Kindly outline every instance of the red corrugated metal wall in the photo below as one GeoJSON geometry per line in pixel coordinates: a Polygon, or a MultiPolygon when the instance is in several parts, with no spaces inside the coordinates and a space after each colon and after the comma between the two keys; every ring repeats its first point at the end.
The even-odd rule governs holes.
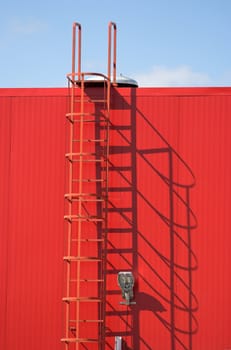
{"type": "MultiPolygon", "coordinates": [[[[230,178],[231,168],[230,150],[231,108],[231,89],[118,89],[113,92],[110,139],[109,216],[107,279],[106,329],[107,349],[114,349],[114,335],[122,335],[128,349],[189,350],[222,350],[231,348],[231,336],[229,330],[231,301],[229,272],[231,260],[229,250],[231,245],[229,205],[231,192],[230,178]],[[119,304],[121,297],[116,277],[119,270],[132,270],[135,276],[135,305],[128,308],[119,304]]],[[[46,350],[63,348],[60,340],[64,332],[63,326],[64,320],[62,300],[64,293],[64,278],[62,257],[65,251],[64,216],[65,169],[65,114],[67,110],[67,91],[63,89],[2,89],[0,93],[0,161],[1,175],[0,190],[1,230],[0,241],[2,286],[0,290],[0,348],[6,350],[21,349],[46,350]]]]}
{"type": "Polygon", "coordinates": [[[1,201],[1,275],[2,279],[1,284],[1,328],[0,349],[60,349],[60,335],[62,331],[62,317],[60,301],[62,296],[63,265],[62,261],[63,247],[63,202],[64,180],[63,156],[65,135],[64,131],[65,97],[35,95],[27,95],[1,98],[0,106],[1,110],[1,201]]]}

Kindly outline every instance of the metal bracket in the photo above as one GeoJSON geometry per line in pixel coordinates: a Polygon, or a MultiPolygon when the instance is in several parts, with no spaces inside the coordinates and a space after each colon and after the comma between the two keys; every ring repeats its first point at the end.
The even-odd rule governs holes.
{"type": "Polygon", "coordinates": [[[121,301],[120,304],[123,305],[127,305],[136,304],[136,302],[133,302],[131,301],[134,297],[133,289],[134,285],[134,278],[132,272],[128,271],[122,271],[120,272],[119,272],[117,277],[118,283],[122,291],[122,296],[125,301],[121,301]]]}
{"type": "Polygon", "coordinates": [[[120,336],[115,336],[115,343],[114,350],[122,350],[122,344],[123,340],[122,342],[122,337],[120,336]]]}

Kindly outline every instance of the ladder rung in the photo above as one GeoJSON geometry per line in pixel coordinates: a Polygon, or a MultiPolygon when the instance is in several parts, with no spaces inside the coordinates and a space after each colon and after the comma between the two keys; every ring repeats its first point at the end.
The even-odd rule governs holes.
{"type": "MultiPolygon", "coordinates": [[[[95,182],[93,183],[98,182],[106,182],[106,179],[101,179],[103,178],[99,179],[82,179],[81,182],[95,182]]],[[[80,182],[80,179],[73,179],[72,182],[80,182]]]]}
{"type": "Polygon", "coordinates": [[[78,119],[73,119],[75,120],[71,120],[69,121],[73,124],[76,123],[80,123],[82,121],[85,123],[95,123],[97,125],[101,123],[101,128],[102,126],[105,127],[106,125],[107,124],[103,125],[102,124],[102,123],[106,123],[106,121],[101,119],[100,120],[92,119],[86,119],[82,120],[78,119]]]}
{"type": "Polygon", "coordinates": [[[85,238],[87,239],[72,239],[73,242],[104,242],[104,239],[89,239],[85,238]]]}
{"type": "MultiPolygon", "coordinates": [[[[81,320],[76,321],[78,320],[72,320],[68,321],[71,323],[86,322],[91,322],[102,323],[105,321],[100,319],[99,320],[93,319],[94,320],[90,319],[79,319],[81,320]]],[[[77,329],[74,327],[70,327],[70,331],[71,330],[75,331],[77,329]]]]}
{"type": "MultiPolygon", "coordinates": [[[[65,156],[66,158],[75,157],[93,156],[95,157],[104,157],[105,159],[105,155],[101,154],[91,153],[83,152],[79,153],[81,152],[77,152],[75,153],[66,153],[65,156]]],[[[99,158],[95,158],[97,159],[99,158]]]]}
{"type": "Polygon", "coordinates": [[[80,282],[95,283],[95,282],[100,283],[98,282],[102,283],[105,281],[102,279],[81,279],[80,282]]]}
{"type": "Polygon", "coordinates": [[[75,162],[92,162],[97,163],[101,162],[101,163],[106,161],[106,158],[102,159],[72,159],[68,156],[65,157],[69,160],[69,161],[74,163],[75,162]]]}
{"type": "MultiPolygon", "coordinates": [[[[106,104],[107,100],[108,99],[84,99],[83,103],[84,102],[91,103],[103,103],[105,102],[106,104]]],[[[79,99],[75,99],[75,102],[80,102],[83,100],[79,99]]]]}
{"type": "Polygon", "coordinates": [[[84,182],[95,182],[93,183],[98,182],[106,182],[106,179],[105,178],[95,179],[91,178],[93,179],[86,179],[88,178],[83,179],[80,181],[80,179],[76,178],[75,178],[71,180],[73,181],[71,182],[81,182],[81,181],[84,182]]]}
{"type": "Polygon", "coordinates": [[[82,162],[80,161],[85,162],[93,162],[97,163],[101,162],[105,162],[105,159],[85,159],[79,160],[81,159],[77,159],[73,160],[70,161],[74,162],[82,162]]]}
{"type": "Polygon", "coordinates": [[[107,103],[108,102],[107,99],[94,99],[89,102],[96,103],[107,103]]]}
{"type": "Polygon", "coordinates": [[[77,221],[94,222],[102,222],[106,219],[102,218],[98,218],[97,216],[88,216],[72,215],[66,215],[65,214],[64,219],[70,221],[68,222],[77,221]]]}
{"type": "Polygon", "coordinates": [[[83,156],[88,156],[101,157],[105,157],[103,156],[105,155],[101,154],[86,152],[78,152],[76,153],[68,153],[67,152],[66,157],[75,156],[80,156],[78,157],[83,156]]]}
{"type": "Polygon", "coordinates": [[[100,343],[100,340],[92,338],[62,338],[61,341],[63,342],[70,343],[68,342],[78,343],[76,342],[81,343],[86,343],[84,342],[93,343],[100,343]]]}
{"type": "Polygon", "coordinates": [[[69,117],[67,117],[67,120],[71,123],[73,124],[78,123],[82,123],[80,122],[86,123],[84,122],[88,123],[92,123],[90,122],[94,123],[99,126],[102,127],[102,126],[105,127],[108,125],[109,119],[104,118],[98,119],[94,118],[96,119],[72,119],[69,117]],[[103,125],[101,124],[105,123],[105,125],[103,125]]]}
{"type": "Polygon", "coordinates": [[[84,198],[80,196],[76,193],[71,193],[73,194],[65,194],[64,198],[70,201],[74,201],[89,202],[101,202],[105,201],[104,199],[99,197],[91,198],[84,198]]]}
{"type": "Polygon", "coordinates": [[[65,193],[65,198],[72,197],[74,196],[75,198],[80,199],[83,201],[94,200],[92,201],[105,200],[105,198],[101,197],[100,198],[97,194],[93,193],[67,193],[66,195],[65,193]],[[89,197],[94,197],[92,198],[87,198],[89,197]]]}
{"type": "Polygon", "coordinates": [[[71,302],[97,302],[101,303],[102,301],[102,300],[96,297],[66,297],[62,298],[63,301],[68,303],[71,302]]]}
{"type": "MultiPolygon", "coordinates": [[[[76,195],[79,197],[84,197],[82,198],[89,196],[89,197],[93,197],[100,198],[96,193],[73,193],[76,195]]],[[[71,195],[72,193],[68,193],[70,194],[65,194],[67,195],[71,195]]]]}
{"type": "Polygon", "coordinates": [[[74,261],[89,262],[100,262],[103,260],[97,257],[84,257],[68,256],[64,256],[63,259],[64,260],[69,262],[74,261]]]}
{"type": "Polygon", "coordinates": [[[94,116],[95,114],[96,113],[88,112],[72,112],[70,113],[66,113],[66,117],[68,118],[74,116],[90,116],[90,115],[94,116]]]}
{"type": "MultiPolygon", "coordinates": [[[[104,280],[102,279],[82,279],[78,280],[81,282],[85,282],[90,283],[95,282],[99,283],[97,282],[104,282],[104,280]]],[[[78,281],[77,279],[71,279],[70,282],[74,283],[78,281]]]]}
{"type": "Polygon", "coordinates": [[[73,142],[81,142],[79,141],[84,142],[105,142],[108,140],[104,139],[82,139],[84,140],[77,139],[73,139],[73,142]]]}
{"type": "Polygon", "coordinates": [[[66,118],[71,122],[78,122],[82,121],[84,122],[88,120],[83,118],[81,119],[73,119],[73,117],[87,117],[91,116],[96,118],[94,119],[88,119],[97,123],[98,122],[108,122],[109,120],[107,116],[103,116],[101,115],[99,119],[96,119],[100,116],[94,112],[71,112],[73,113],[68,113],[66,114],[66,118]]]}
{"type": "MultiPolygon", "coordinates": [[[[92,118],[90,119],[70,119],[70,122],[73,123],[81,123],[79,122],[89,123],[94,122],[92,123],[98,124],[107,123],[107,119],[95,119],[97,118],[93,119],[92,118]]],[[[69,118],[68,119],[69,121],[69,118]]]]}

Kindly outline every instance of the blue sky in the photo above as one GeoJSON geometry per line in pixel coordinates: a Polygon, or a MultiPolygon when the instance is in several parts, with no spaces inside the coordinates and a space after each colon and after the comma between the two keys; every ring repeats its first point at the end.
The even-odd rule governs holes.
{"type": "Polygon", "coordinates": [[[117,23],[117,72],[136,79],[140,86],[231,86],[231,49],[230,45],[231,31],[231,0],[113,0],[36,0],[8,0],[1,3],[0,22],[0,87],[41,87],[66,86],[66,75],[71,69],[71,47],[72,25],[74,21],[80,22],[82,26],[82,48],[83,52],[82,65],[82,71],[93,71],[105,73],[107,69],[107,30],[109,20],[117,23]]]}

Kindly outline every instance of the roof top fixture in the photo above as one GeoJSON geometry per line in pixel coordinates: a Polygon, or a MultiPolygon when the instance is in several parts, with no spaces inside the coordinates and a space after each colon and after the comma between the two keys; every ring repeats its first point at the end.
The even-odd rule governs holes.
{"type": "Polygon", "coordinates": [[[134,297],[133,289],[134,285],[134,278],[132,272],[128,271],[121,271],[123,272],[119,272],[117,277],[118,281],[118,285],[119,285],[122,291],[122,296],[125,301],[121,301],[120,304],[127,305],[136,304],[136,302],[133,302],[131,301],[134,297]]]}
{"type": "Polygon", "coordinates": [[[119,86],[123,86],[138,87],[138,85],[137,81],[128,77],[124,76],[121,73],[120,75],[116,77],[116,84],[119,86]]]}
{"type": "MultiPolygon", "coordinates": [[[[138,84],[136,80],[132,79],[121,74],[118,76],[116,76],[114,84],[119,87],[138,87],[138,84]]],[[[104,82],[104,78],[101,76],[96,76],[98,75],[92,76],[88,75],[90,76],[86,76],[85,79],[86,83],[88,83],[92,85],[100,85],[104,82]]],[[[113,79],[113,77],[111,77],[111,82],[113,79]]]]}

